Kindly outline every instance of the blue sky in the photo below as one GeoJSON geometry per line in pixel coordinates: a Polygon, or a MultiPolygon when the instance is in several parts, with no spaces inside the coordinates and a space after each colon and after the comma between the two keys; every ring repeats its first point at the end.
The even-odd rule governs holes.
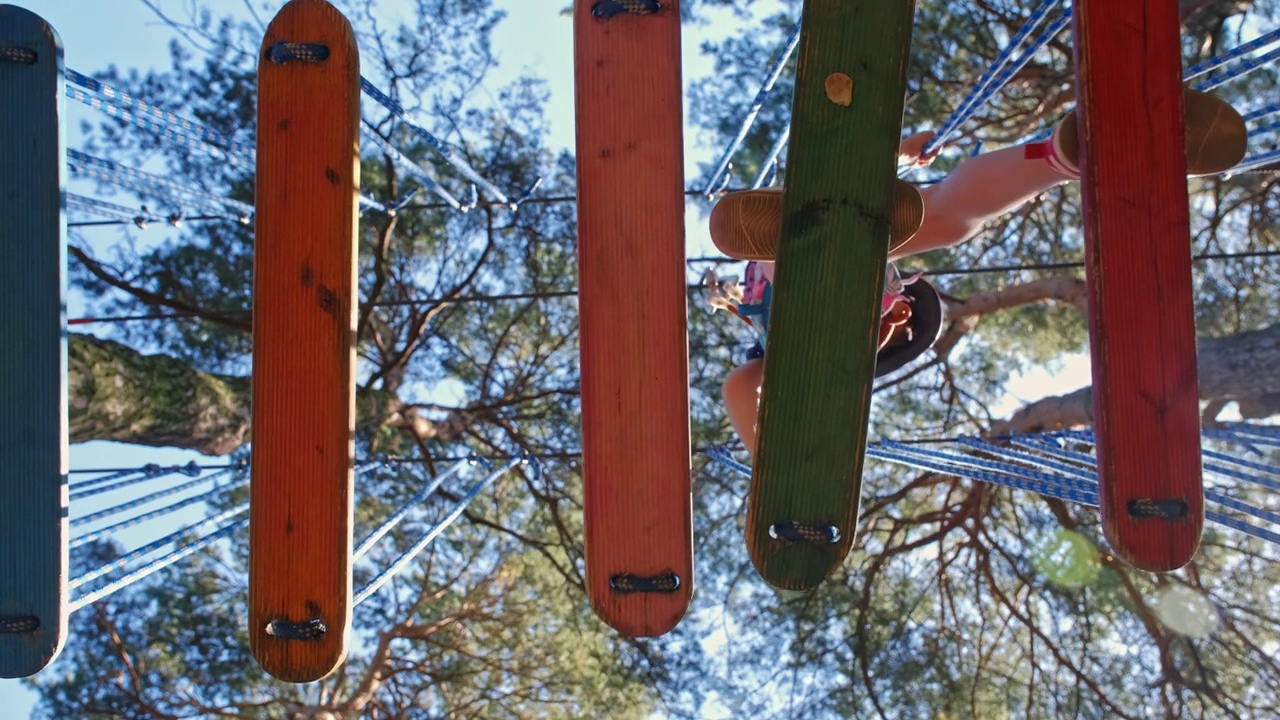
{"type": "MultiPolygon", "coordinates": [[[[168,44],[173,34],[138,0],[5,0],[40,13],[55,27],[63,40],[67,66],[89,75],[113,65],[126,70],[168,67],[168,44]]],[[[571,147],[574,137],[571,21],[559,13],[571,0],[494,0],[510,14],[497,31],[495,42],[503,63],[483,90],[492,93],[524,71],[547,79],[552,95],[548,113],[554,146],[571,147]]],[[[71,446],[71,468],[134,467],[151,462],[167,465],[188,462],[218,462],[187,451],[143,448],[106,443],[90,443],[71,446]]],[[[1024,399],[1072,389],[1088,383],[1088,358],[1070,357],[1057,377],[1042,370],[1012,384],[1008,408],[1016,407],[1024,399]]],[[[686,29],[684,57],[686,82],[711,72],[710,62],[699,54],[698,47],[703,40],[743,28],[743,21],[724,14],[723,21],[686,29]]],[[[0,680],[0,706],[9,708],[6,717],[26,717],[35,696],[16,681],[0,680]]],[[[690,255],[714,253],[698,212],[688,215],[688,251],[690,255]]],[[[83,121],[97,122],[101,117],[91,109],[70,100],[67,104],[69,146],[78,147],[76,127],[83,121]]],[[[689,175],[696,173],[696,163],[712,161],[721,148],[686,147],[689,175]]],[[[117,230],[85,230],[88,240],[102,248],[119,239],[117,230]]],[[[383,0],[378,8],[390,20],[409,6],[404,0],[383,0]]],[[[155,242],[167,238],[165,227],[156,226],[135,235],[140,242],[155,242]]],[[[181,0],[155,0],[167,12],[180,15],[186,3],[181,0]]],[[[174,524],[191,520],[189,516],[171,521],[170,526],[147,528],[147,538],[153,538],[174,524]]],[[[244,11],[243,3],[222,1],[211,4],[231,12],[244,11]]],[[[73,299],[70,311],[74,318],[84,307],[73,299]]],[[[93,197],[93,188],[73,186],[74,190],[93,197]]],[[[113,201],[132,206],[130,199],[116,196],[113,201]]],[[[73,516],[90,509],[74,505],[73,516]]],[[[59,672],[57,661],[45,673],[59,672]]],[[[250,0],[256,6],[262,6],[262,0],[250,0]]],[[[283,2],[266,3],[275,8],[283,2]]]]}

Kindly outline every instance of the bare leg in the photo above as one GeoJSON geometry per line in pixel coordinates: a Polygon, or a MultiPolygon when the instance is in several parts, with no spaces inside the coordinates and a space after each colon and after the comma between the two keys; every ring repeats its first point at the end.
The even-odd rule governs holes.
{"type": "Polygon", "coordinates": [[[919,232],[893,254],[891,260],[936,249],[954,246],[974,235],[987,221],[1013,209],[1053,187],[1074,179],[1055,170],[1041,158],[1025,159],[1023,146],[1017,146],[969,158],[939,183],[921,190],[925,208],[924,222],[919,232]]]}
{"type": "Polygon", "coordinates": [[[723,384],[722,393],[727,413],[732,425],[749,452],[754,456],[757,430],[756,426],[758,414],[759,395],[763,374],[763,362],[758,359],[753,359],[732,371],[723,384]]]}

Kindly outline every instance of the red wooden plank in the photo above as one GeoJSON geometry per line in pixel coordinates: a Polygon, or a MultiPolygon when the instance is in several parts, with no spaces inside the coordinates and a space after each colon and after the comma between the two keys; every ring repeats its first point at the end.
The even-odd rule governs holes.
{"type": "Polygon", "coordinates": [[[588,591],[596,614],[621,632],[634,636],[659,635],[673,628],[686,611],[692,590],[692,540],[682,128],[682,106],[679,1],[664,0],[658,13],[599,16],[611,7],[623,5],[646,9],[648,2],[611,3],[583,0],[574,7],[578,178],[579,292],[586,558],[588,591]],[[661,587],[642,589],[647,578],[661,587]]]}
{"type": "Polygon", "coordinates": [[[1178,6],[1177,0],[1076,0],[1074,18],[1082,168],[1081,189],[1084,219],[1100,498],[1105,535],[1119,558],[1149,571],[1169,571],[1188,563],[1197,549],[1203,523],[1203,497],[1200,452],[1198,391],[1184,136],[1178,6]],[[1146,517],[1152,507],[1171,517],[1146,517]]]}
{"type": "Polygon", "coordinates": [[[351,612],[351,543],[357,216],[359,63],[355,37],[347,20],[325,0],[291,0],[268,27],[260,58],[254,299],[253,412],[250,577],[250,640],[255,657],[268,672],[290,682],[312,681],[329,673],[344,659],[351,612]]]}

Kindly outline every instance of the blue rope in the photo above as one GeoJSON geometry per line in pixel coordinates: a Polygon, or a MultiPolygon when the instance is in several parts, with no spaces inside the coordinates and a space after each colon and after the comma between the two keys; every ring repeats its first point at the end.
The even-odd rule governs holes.
{"type": "Polygon", "coordinates": [[[354,604],[359,605],[370,597],[406,567],[414,558],[463,513],[467,506],[487,487],[498,478],[518,464],[530,465],[534,473],[539,472],[536,458],[529,456],[520,456],[512,459],[473,485],[446,516],[429,530],[408,550],[355,594],[354,604]]]}
{"type": "Polygon", "coordinates": [[[163,177],[83,153],[71,148],[67,149],[68,163],[74,173],[88,175],[95,175],[87,170],[97,170],[101,172],[96,176],[123,187],[146,192],[157,191],[170,197],[178,197],[187,196],[204,201],[214,207],[226,206],[238,211],[243,218],[252,217],[254,208],[246,203],[228,198],[218,197],[200,189],[178,184],[163,177]]]}
{"type": "MultiPolygon", "coordinates": [[[[172,513],[189,506],[205,502],[208,497],[208,493],[201,493],[170,504],[138,515],[78,536],[69,540],[69,549],[75,549],[92,542],[111,535],[120,530],[136,526],[146,521],[172,513]]],[[[224,486],[228,489],[236,488],[248,482],[248,476],[242,473],[237,473],[238,477],[224,486]]]]}
{"type": "Polygon", "coordinates": [[[1275,150],[1246,158],[1239,164],[1223,173],[1224,175],[1229,176],[1242,172],[1252,170],[1280,162],[1280,150],[1275,150]]]}
{"type": "Polygon", "coordinates": [[[1001,87],[1045,45],[1069,23],[1072,11],[1070,6],[1064,7],[1064,16],[1034,38],[1025,52],[1014,60],[1014,55],[1025,41],[1037,30],[1060,0],[1044,0],[996,59],[934,136],[923,148],[922,155],[928,156],[936,152],[945,142],[973,113],[998,92],[1001,87]]]}
{"type": "Polygon", "coordinates": [[[1249,59],[1222,75],[1202,82],[1194,86],[1194,89],[1203,92],[1209,91],[1235,79],[1243,76],[1280,57],[1280,46],[1265,54],[1249,59]]]}
{"type": "Polygon", "coordinates": [[[1048,470],[1056,471],[1066,476],[1096,483],[1096,472],[1077,466],[1054,461],[1041,455],[996,445],[978,438],[962,437],[955,440],[956,444],[969,447],[1012,460],[1025,463],[1048,470]]]}
{"type": "Polygon", "coordinates": [[[232,155],[238,155],[251,161],[256,156],[253,144],[238,141],[203,125],[173,113],[160,109],[125,92],[71,69],[67,69],[67,95],[98,108],[82,93],[75,97],[73,84],[90,91],[101,98],[155,120],[164,125],[172,128],[172,132],[186,136],[193,136],[200,141],[232,155]]]}
{"type": "Polygon", "coordinates": [[[1231,528],[1253,537],[1276,544],[1280,544],[1280,534],[1253,526],[1233,517],[1212,511],[1205,511],[1206,520],[1231,528]]]}
{"type": "Polygon", "coordinates": [[[1280,112],[1280,103],[1272,103],[1249,112],[1243,115],[1243,119],[1247,122],[1271,115],[1280,112]]]}
{"type": "Polygon", "coordinates": [[[424,184],[428,190],[435,193],[456,210],[462,210],[461,203],[446,190],[424,169],[399,151],[377,133],[362,127],[361,131],[363,136],[371,141],[376,145],[395,162],[424,184]]]}
{"type": "Polygon", "coordinates": [[[1236,47],[1231,50],[1212,57],[1194,65],[1187,69],[1184,74],[1184,81],[1190,81],[1250,52],[1268,45],[1280,39],[1280,29],[1276,29],[1253,40],[1236,47]]]}
{"type": "Polygon", "coordinates": [[[210,545],[220,539],[228,536],[248,524],[248,517],[199,538],[195,541],[161,557],[121,578],[94,591],[74,598],[69,604],[69,612],[74,612],[162,569],[210,545]]]}
{"type": "Polygon", "coordinates": [[[70,527],[74,528],[81,527],[101,519],[124,512],[165,497],[180,493],[202,484],[206,483],[230,472],[230,470],[225,470],[219,473],[192,480],[170,488],[154,492],[136,499],[70,520],[70,527]]]}
{"type": "Polygon", "coordinates": [[[116,471],[106,475],[94,478],[76,481],[69,484],[69,489],[73,491],[114,481],[137,474],[144,474],[151,478],[164,471],[161,465],[150,463],[140,468],[116,471]]]}
{"type": "Polygon", "coordinates": [[[788,143],[791,129],[789,123],[771,148],[756,177],[753,181],[752,188],[757,189],[763,187],[767,178],[771,175],[776,176],[779,156],[788,143]]]}
{"type": "Polygon", "coordinates": [[[160,219],[144,209],[136,210],[128,207],[91,198],[72,193],[66,193],[66,200],[67,209],[129,222],[141,228],[160,219]]]}
{"type": "Polygon", "coordinates": [[[87,105],[156,135],[162,138],[227,161],[234,165],[253,165],[252,157],[246,158],[203,141],[200,137],[186,133],[171,126],[154,120],[149,117],[136,114],[97,97],[88,94],[77,88],[68,85],[65,90],[68,97],[78,100],[87,105]]]}
{"type": "Polygon", "coordinates": [[[401,522],[411,509],[419,504],[436,491],[446,479],[460,472],[462,468],[483,463],[487,466],[491,465],[477,456],[456,462],[444,472],[439,474],[416,493],[385,521],[369,534],[353,552],[353,562],[362,558],[372,547],[375,543],[401,522]]]}
{"type": "Polygon", "coordinates": [[[104,486],[88,489],[81,489],[70,493],[69,500],[75,500],[93,496],[174,474],[180,473],[188,477],[198,477],[202,471],[199,465],[193,461],[184,466],[175,465],[160,469],[156,472],[146,472],[143,477],[128,479],[104,486]]]}
{"type": "Polygon", "coordinates": [[[177,541],[197,527],[210,524],[219,525],[249,510],[249,505],[245,503],[220,513],[198,521],[124,554],[108,562],[69,581],[69,589],[74,590],[90,582],[122,568],[134,560],[140,558],[177,541]]]}
{"type": "MultiPolygon", "coordinates": [[[[722,156],[706,185],[703,192],[709,197],[715,192],[728,168],[732,158],[742,144],[758,116],[768,95],[776,84],[784,67],[799,44],[801,26],[797,25],[789,37],[783,50],[767,69],[765,79],[753,100],[738,132],[722,156]]],[[[761,174],[771,165],[775,155],[761,167],[761,174]]],[[[752,187],[761,187],[758,183],[752,187]]],[[[785,139],[778,142],[785,143],[785,139]]]]}
{"type": "Polygon", "coordinates": [[[971,467],[959,466],[902,453],[895,453],[876,445],[868,447],[867,456],[917,468],[926,471],[955,476],[1035,493],[1093,507],[1098,505],[1097,492],[1084,483],[1076,484],[1068,482],[1049,482],[1001,473],[991,472],[971,467]]]}
{"type": "Polygon", "coordinates": [[[462,159],[456,156],[452,149],[418,124],[408,118],[406,111],[399,103],[373,85],[369,80],[361,76],[361,88],[366,95],[392,113],[412,131],[443,156],[445,160],[459,170],[465,177],[478,185],[500,202],[507,203],[514,211],[516,204],[495,186],[482,177],[462,159]]]}

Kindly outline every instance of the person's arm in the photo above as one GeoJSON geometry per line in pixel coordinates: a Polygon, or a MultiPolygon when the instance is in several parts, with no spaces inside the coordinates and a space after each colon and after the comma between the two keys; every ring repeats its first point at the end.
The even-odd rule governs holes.
{"type": "Polygon", "coordinates": [[[760,388],[763,376],[763,363],[761,359],[752,359],[732,371],[723,383],[722,394],[726,410],[732,425],[753,458],[755,452],[760,388]]]}

